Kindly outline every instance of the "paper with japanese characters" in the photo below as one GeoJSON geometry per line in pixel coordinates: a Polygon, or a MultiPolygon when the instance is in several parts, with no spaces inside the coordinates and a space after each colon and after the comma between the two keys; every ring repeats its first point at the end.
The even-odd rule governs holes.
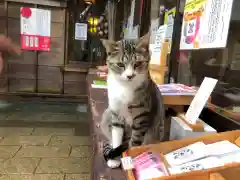
{"type": "Polygon", "coordinates": [[[51,11],[42,9],[34,8],[22,7],[20,11],[21,33],[21,48],[25,50],[46,51],[50,51],[50,43],[51,23],[51,11]]]}
{"type": "Polygon", "coordinates": [[[224,48],[226,45],[228,36],[229,24],[231,15],[233,0],[186,0],[184,8],[184,13],[182,27],[180,46],[180,50],[200,49],[207,48],[224,48]]]}

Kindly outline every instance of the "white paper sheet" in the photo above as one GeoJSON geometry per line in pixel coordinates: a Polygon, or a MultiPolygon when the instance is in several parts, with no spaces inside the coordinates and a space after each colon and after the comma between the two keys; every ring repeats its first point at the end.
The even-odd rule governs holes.
{"type": "Polygon", "coordinates": [[[185,116],[187,120],[190,124],[196,124],[196,123],[198,119],[200,114],[208,100],[212,92],[216,85],[218,80],[211,78],[205,77],[199,89],[191,103],[189,108],[185,115],[185,116]]]}
{"type": "Polygon", "coordinates": [[[78,40],[87,40],[87,32],[88,28],[86,23],[76,23],[75,26],[75,39],[78,40]]]}

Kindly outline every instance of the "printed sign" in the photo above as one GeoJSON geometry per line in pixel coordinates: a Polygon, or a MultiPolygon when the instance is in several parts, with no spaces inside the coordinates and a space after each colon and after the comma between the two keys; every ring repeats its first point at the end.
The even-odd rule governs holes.
{"type": "Polygon", "coordinates": [[[75,23],[75,39],[78,40],[87,40],[87,32],[88,28],[86,23],[75,23]]]}
{"type": "Polygon", "coordinates": [[[182,28],[181,36],[180,49],[183,50],[197,49],[208,48],[224,48],[226,45],[228,34],[229,24],[231,15],[233,0],[187,0],[184,8],[184,12],[182,28]]]}
{"type": "Polygon", "coordinates": [[[159,23],[159,18],[156,19],[152,20],[151,19],[150,33],[151,31],[150,41],[149,48],[152,53],[152,50],[154,46],[155,39],[157,31],[158,31],[159,23]]]}
{"type": "Polygon", "coordinates": [[[20,12],[21,22],[21,48],[25,50],[46,51],[50,51],[50,46],[51,18],[51,12],[50,10],[46,10],[34,8],[22,7],[20,12]]]}
{"type": "Polygon", "coordinates": [[[164,20],[164,24],[168,25],[167,26],[167,31],[166,38],[168,41],[168,54],[170,54],[172,45],[172,36],[173,32],[174,22],[176,11],[176,7],[175,7],[171,9],[166,12],[165,11],[164,20]]]}
{"type": "Polygon", "coordinates": [[[176,12],[176,7],[173,8],[165,12],[164,19],[164,24],[174,24],[174,20],[176,12]]]}
{"type": "Polygon", "coordinates": [[[157,32],[156,33],[155,42],[153,46],[152,46],[151,63],[152,64],[160,65],[159,62],[160,64],[161,51],[163,42],[166,40],[167,26],[168,25],[163,25],[159,27],[157,32]]]}

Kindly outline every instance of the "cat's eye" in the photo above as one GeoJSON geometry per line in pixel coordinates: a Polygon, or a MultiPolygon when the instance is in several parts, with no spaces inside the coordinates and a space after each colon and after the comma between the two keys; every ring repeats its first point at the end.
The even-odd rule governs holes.
{"type": "Polygon", "coordinates": [[[126,66],[122,63],[117,63],[116,65],[121,68],[124,68],[126,66]]]}
{"type": "Polygon", "coordinates": [[[134,64],[134,68],[137,68],[141,66],[142,64],[142,62],[137,62],[134,64]]]}

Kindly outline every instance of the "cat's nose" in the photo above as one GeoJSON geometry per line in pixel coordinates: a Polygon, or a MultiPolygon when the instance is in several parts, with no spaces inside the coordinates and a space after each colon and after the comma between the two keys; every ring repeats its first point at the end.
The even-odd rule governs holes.
{"type": "Polygon", "coordinates": [[[130,80],[134,78],[136,76],[134,75],[127,75],[128,80],[130,80]]]}

